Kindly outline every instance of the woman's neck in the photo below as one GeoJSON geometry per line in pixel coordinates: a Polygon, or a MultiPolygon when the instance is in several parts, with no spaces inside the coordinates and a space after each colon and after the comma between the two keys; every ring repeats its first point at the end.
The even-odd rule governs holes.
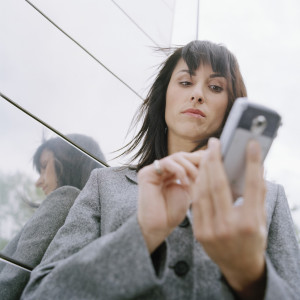
{"type": "Polygon", "coordinates": [[[195,149],[196,146],[195,142],[193,142],[185,140],[181,140],[171,141],[169,138],[168,141],[168,155],[178,152],[182,152],[180,151],[186,152],[190,152],[195,149]]]}

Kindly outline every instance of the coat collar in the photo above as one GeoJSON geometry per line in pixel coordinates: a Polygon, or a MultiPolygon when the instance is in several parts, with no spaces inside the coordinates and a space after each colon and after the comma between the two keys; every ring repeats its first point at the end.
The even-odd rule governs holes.
{"type": "Polygon", "coordinates": [[[132,183],[137,185],[138,184],[137,179],[137,173],[135,169],[130,169],[129,167],[126,171],[125,177],[126,177],[128,181],[132,183]]]}

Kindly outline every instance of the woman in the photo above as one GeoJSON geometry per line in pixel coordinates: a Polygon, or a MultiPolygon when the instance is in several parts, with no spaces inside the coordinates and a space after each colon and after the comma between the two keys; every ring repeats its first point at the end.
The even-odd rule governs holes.
{"type": "MultiPolygon", "coordinates": [[[[40,174],[40,176],[36,183],[36,187],[41,187],[47,196],[30,220],[25,225],[22,229],[3,250],[2,253],[33,268],[39,264],[48,246],[58,230],[62,226],[69,211],[80,191],[84,186],[88,179],[92,170],[101,167],[101,165],[76,148],[59,137],[55,137],[45,141],[39,146],[34,155],[33,160],[34,166],[40,174]]],[[[0,270],[0,299],[19,299],[23,289],[29,279],[30,273],[11,265],[1,263],[0,270]]],[[[97,143],[91,138],[87,136],[79,134],[71,134],[66,136],[76,144],[100,159],[105,163],[104,157],[97,143]]]]}
{"type": "Polygon", "coordinates": [[[138,159],[137,167],[124,169],[110,168],[94,171],[72,208],[64,225],[55,237],[48,249],[41,263],[33,272],[21,299],[226,299],[295,299],[299,296],[300,265],[299,250],[293,230],[293,225],[282,187],[269,183],[265,186],[262,174],[259,145],[253,141],[248,145],[244,201],[240,206],[234,203],[221,160],[219,141],[214,137],[218,137],[234,100],[238,97],[247,95],[236,59],[225,47],[204,41],[194,41],[182,48],[177,49],[164,63],[141,109],[139,118],[144,118],[141,129],[126,151],[130,152],[140,147],[133,159],[138,159]],[[185,216],[190,206],[192,210],[192,221],[185,216]]]}
{"type": "MultiPolygon", "coordinates": [[[[100,165],[97,161],[92,159],[70,144],[59,137],[55,137],[45,141],[39,146],[34,155],[33,160],[33,164],[40,176],[36,183],[36,186],[42,188],[45,194],[47,195],[58,187],[65,186],[73,186],[81,190],[86,183],[92,170],[99,167],[100,165]]],[[[90,137],[80,134],[70,134],[66,137],[80,147],[84,149],[97,158],[105,164],[105,158],[97,142],[90,137]]]]}

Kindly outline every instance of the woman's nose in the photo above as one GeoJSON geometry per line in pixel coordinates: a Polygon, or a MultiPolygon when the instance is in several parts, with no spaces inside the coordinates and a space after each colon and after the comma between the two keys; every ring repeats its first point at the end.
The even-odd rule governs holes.
{"type": "Polygon", "coordinates": [[[195,86],[195,87],[192,92],[191,97],[191,101],[196,101],[200,103],[203,103],[204,101],[204,96],[202,90],[202,88],[198,86],[195,86]]]}
{"type": "Polygon", "coordinates": [[[193,101],[198,101],[199,103],[203,103],[204,101],[202,97],[200,97],[197,99],[196,97],[192,96],[191,99],[193,101]]]}
{"type": "Polygon", "coordinates": [[[43,180],[41,174],[35,184],[35,186],[39,188],[40,187],[41,187],[43,180]]]}

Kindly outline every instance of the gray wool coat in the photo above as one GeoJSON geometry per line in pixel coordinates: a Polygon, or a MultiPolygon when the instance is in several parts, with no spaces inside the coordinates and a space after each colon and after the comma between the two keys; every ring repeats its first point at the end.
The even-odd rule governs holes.
{"type": "MultiPolygon", "coordinates": [[[[162,245],[150,256],[144,241],[136,216],[138,186],[136,180],[136,172],[128,169],[118,170],[114,168],[93,170],[91,177],[72,207],[64,225],[58,232],[49,247],[40,265],[35,268],[31,274],[30,280],[22,295],[22,299],[103,299],[107,300],[118,299],[168,300],[197,299],[235,299],[234,294],[223,278],[218,267],[207,255],[199,243],[194,239],[190,222],[186,220],[174,230],[162,245]]],[[[300,255],[289,210],[283,188],[279,185],[268,183],[268,191],[266,201],[268,224],[268,244],[266,252],[267,275],[266,300],[300,299],[300,255]]]]}
{"type": "MultiPolygon", "coordinates": [[[[8,244],[1,252],[7,256],[26,264],[32,267],[36,267],[40,262],[47,248],[58,230],[64,223],[69,211],[80,191],[79,189],[71,186],[65,186],[57,189],[47,196],[35,213],[22,229],[8,244]]],[[[10,300],[11,299],[19,299],[25,286],[28,281],[30,276],[30,272],[0,261],[0,299],[10,300]]]]}

